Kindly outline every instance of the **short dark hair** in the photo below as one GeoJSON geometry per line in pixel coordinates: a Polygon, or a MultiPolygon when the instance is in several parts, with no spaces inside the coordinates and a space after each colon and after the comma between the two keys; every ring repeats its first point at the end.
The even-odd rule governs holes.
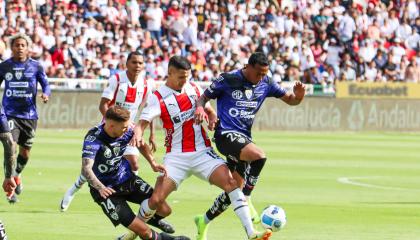
{"type": "Polygon", "coordinates": [[[124,122],[129,120],[130,118],[130,111],[119,106],[114,105],[107,110],[105,114],[105,119],[113,120],[117,122],[124,122]]]}
{"type": "Polygon", "coordinates": [[[257,64],[263,66],[269,66],[269,62],[267,57],[264,53],[260,52],[256,52],[252,54],[249,59],[248,62],[249,65],[254,66],[257,64]]]}
{"type": "Polygon", "coordinates": [[[176,69],[189,70],[191,69],[191,65],[188,59],[184,57],[180,56],[172,56],[170,59],[168,64],[168,68],[171,67],[175,67],[176,69]]]}
{"type": "Polygon", "coordinates": [[[126,62],[127,62],[134,56],[139,56],[143,57],[144,60],[144,56],[142,52],[138,51],[133,51],[128,54],[126,62]]]}

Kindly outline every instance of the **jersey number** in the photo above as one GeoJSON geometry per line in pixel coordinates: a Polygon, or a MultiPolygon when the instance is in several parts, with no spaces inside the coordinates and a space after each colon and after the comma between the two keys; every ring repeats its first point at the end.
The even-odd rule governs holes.
{"type": "Polygon", "coordinates": [[[107,213],[110,213],[110,211],[115,210],[115,206],[109,198],[105,201],[107,202],[101,202],[102,207],[103,206],[107,213]]]}
{"type": "Polygon", "coordinates": [[[10,130],[13,130],[14,128],[14,121],[13,120],[9,120],[8,123],[10,130]]]}

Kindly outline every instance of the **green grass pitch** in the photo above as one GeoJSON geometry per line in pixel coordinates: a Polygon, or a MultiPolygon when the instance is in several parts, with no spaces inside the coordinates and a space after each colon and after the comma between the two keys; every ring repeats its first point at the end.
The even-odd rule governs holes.
{"type": "MultiPolygon", "coordinates": [[[[272,236],[272,240],[413,240],[420,239],[420,138],[418,134],[376,133],[310,133],[288,132],[255,132],[254,140],[267,154],[268,160],[257,187],[253,194],[253,202],[260,212],[268,204],[278,204],[286,210],[288,221],[286,228],[272,236]]],[[[49,130],[39,129],[31,158],[23,176],[24,190],[17,205],[9,205],[4,197],[0,202],[0,218],[4,223],[10,240],[81,240],[112,239],[125,231],[122,227],[114,228],[110,222],[91,198],[86,186],[79,192],[69,210],[64,213],[59,212],[59,203],[64,192],[74,181],[80,172],[81,142],[86,131],[76,130],[49,130]]],[[[173,209],[173,214],[168,218],[175,226],[178,233],[194,238],[196,229],[193,220],[194,216],[205,211],[220,192],[217,188],[191,176],[168,200],[173,209]]],[[[230,209],[210,225],[208,240],[245,239],[245,232],[230,209]]],[[[141,160],[140,174],[153,185],[156,176],[145,161],[141,160]]],[[[162,134],[158,131],[160,147],[157,156],[161,159],[163,153],[162,134]]]]}

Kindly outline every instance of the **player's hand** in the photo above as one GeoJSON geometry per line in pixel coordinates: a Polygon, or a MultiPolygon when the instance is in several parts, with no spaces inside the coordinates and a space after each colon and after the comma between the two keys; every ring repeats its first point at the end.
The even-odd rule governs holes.
{"type": "Polygon", "coordinates": [[[151,135],[149,138],[149,145],[151,149],[152,152],[155,153],[157,149],[157,146],[154,135],[151,135]]]}
{"type": "Polygon", "coordinates": [[[202,106],[198,106],[196,109],[195,113],[194,114],[195,124],[199,125],[200,124],[205,120],[209,123],[208,116],[205,111],[203,107],[202,106]]]}
{"type": "Polygon", "coordinates": [[[16,184],[14,178],[5,178],[3,182],[3,185],[2,185],[4,192],[8,193],[8,194],[12,195],[14,190],[15,190],[16,186],[16,184]]]}
{"type": "Polygon", "coordinates": [[[304,98],[305,92],[305,86],[304,84],[300,82],[296,82],[293,88],[294,96],[295,94],[296,99],[301,100],[304,98]]]}
{"type": "Polygon", "coordinates": [[[142,135],[141,131],[141,127],[138,125],[136,125],[133,130],[134,132],[134,134],[132,138],[129,143],[130,146],[138,147],[139,149],[143,143],[142,135]]]}
{"type": "Polygon", "coordinates": [[[157,164],[154,160],[151,164],[151,166],[154,172],[158,172],[162,173],[165,178],[167,176],[167,172],[165,167],[163,165],[159,164],[157,164]]]}
{"type": "Polygon", "coordinates": [[[114,193],[115,193],[115,190],[109,187],[105,187],[101,189],[100,188],[99,192],[102,198],[106,199],[114,193]]]}
{"type": "Polygon", "coordinates": [[[212,113],[208,115],[208,129],[209,131],[213,131],[214,130],[218,120],[217,115],[214,113],[212,113]]]}
{"type": "Polygon", "coordinates": [[[44,103],[47,103],[49,100],[49,96],[43,93],[39,95],[41,96],[40,97],[44,103]]]}

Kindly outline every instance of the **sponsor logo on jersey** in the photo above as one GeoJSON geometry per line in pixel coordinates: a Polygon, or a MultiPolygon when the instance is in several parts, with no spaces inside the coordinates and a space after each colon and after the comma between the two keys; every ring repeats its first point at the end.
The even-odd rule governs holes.
{"type": "Polygon", "coordinates": [[[121,156],[117,157],[116,157],[112,159],[106,161],[107,164],[111,166],[113,166],[118,162],[120,161],[121,157],[121,156]]]}
{"type": "Polygon", "coordinates": [[[237,100],[242,99],[243,95],[243,94],[240,90],[236,90],[232,92],[232,97],[237,100]]]}
{"type": "Polygon", "coordinates": [[[9,97],[14,96],[12,97],[23,98],[31,98],[33,97],[33,93],[28,93],[24,90],[12,90],[8,89],[6,92],[6,96],[9,97]]]}
{"type": "Polygon", "coordinates": [[[240,110],[239,110],[235,108],[230,108],[229,111],[229,115],[234,118],[238,117],[238,116],[245,119],[252,119],[256,116],[255,115],[252,111],[240,110]]]}
{"type": "Polygon", "coordinates": [[[194,108],[193,108],[189,110],[184,112],[179,113],[178,115],[173,117],[172,119],[175,124],[183,122],[188,120],[192,118],[193,118],[195,110],[194,108]]]}
{"type": "Polygon", "coordinates": [[[245,95],[247,99],[251,99],[251,98],[253,94],[253,93],[252,89],[246,89],[245,91],[245,95]]]}
{"type": "Polygon", "coordinates": [[[29,87],[29,83],[27,82],[10,82],[9,85],[9,87],[14,88],[27,88],[29,87]]]}
{"type": "Polygon", "coordinates": [[[255,108],[258,106],[258,102],[254,101],[249,102],[247,101],[237,101],[236,104],[236,106],[240,107],[244,107],[255,108]]]}
{"type": "Polygon", "coordinates": [[[15,74],[17,80],[20,80],[21,79],[23,74],[22,71],[16,71],[15,74]]]}
{"type": "Polygon", "coordinates": [[[86,137],[85,140],[87,142],[92,142],[96,140],[96,137],[91,135],[90,135],[86,137]]]}
{"type": "Polygon", "coordinates": [[[12,95],[12,90],[9,89],[5,91],[7,92],[5,93],[7,97],[11,97],[12,95]]]}
{"type": "Polygon", "coordinates": [[[5,74],[5,78],[7,81],[11,81],[9,80],[13,79],[13,74],[9,72],[5,74]]]}

